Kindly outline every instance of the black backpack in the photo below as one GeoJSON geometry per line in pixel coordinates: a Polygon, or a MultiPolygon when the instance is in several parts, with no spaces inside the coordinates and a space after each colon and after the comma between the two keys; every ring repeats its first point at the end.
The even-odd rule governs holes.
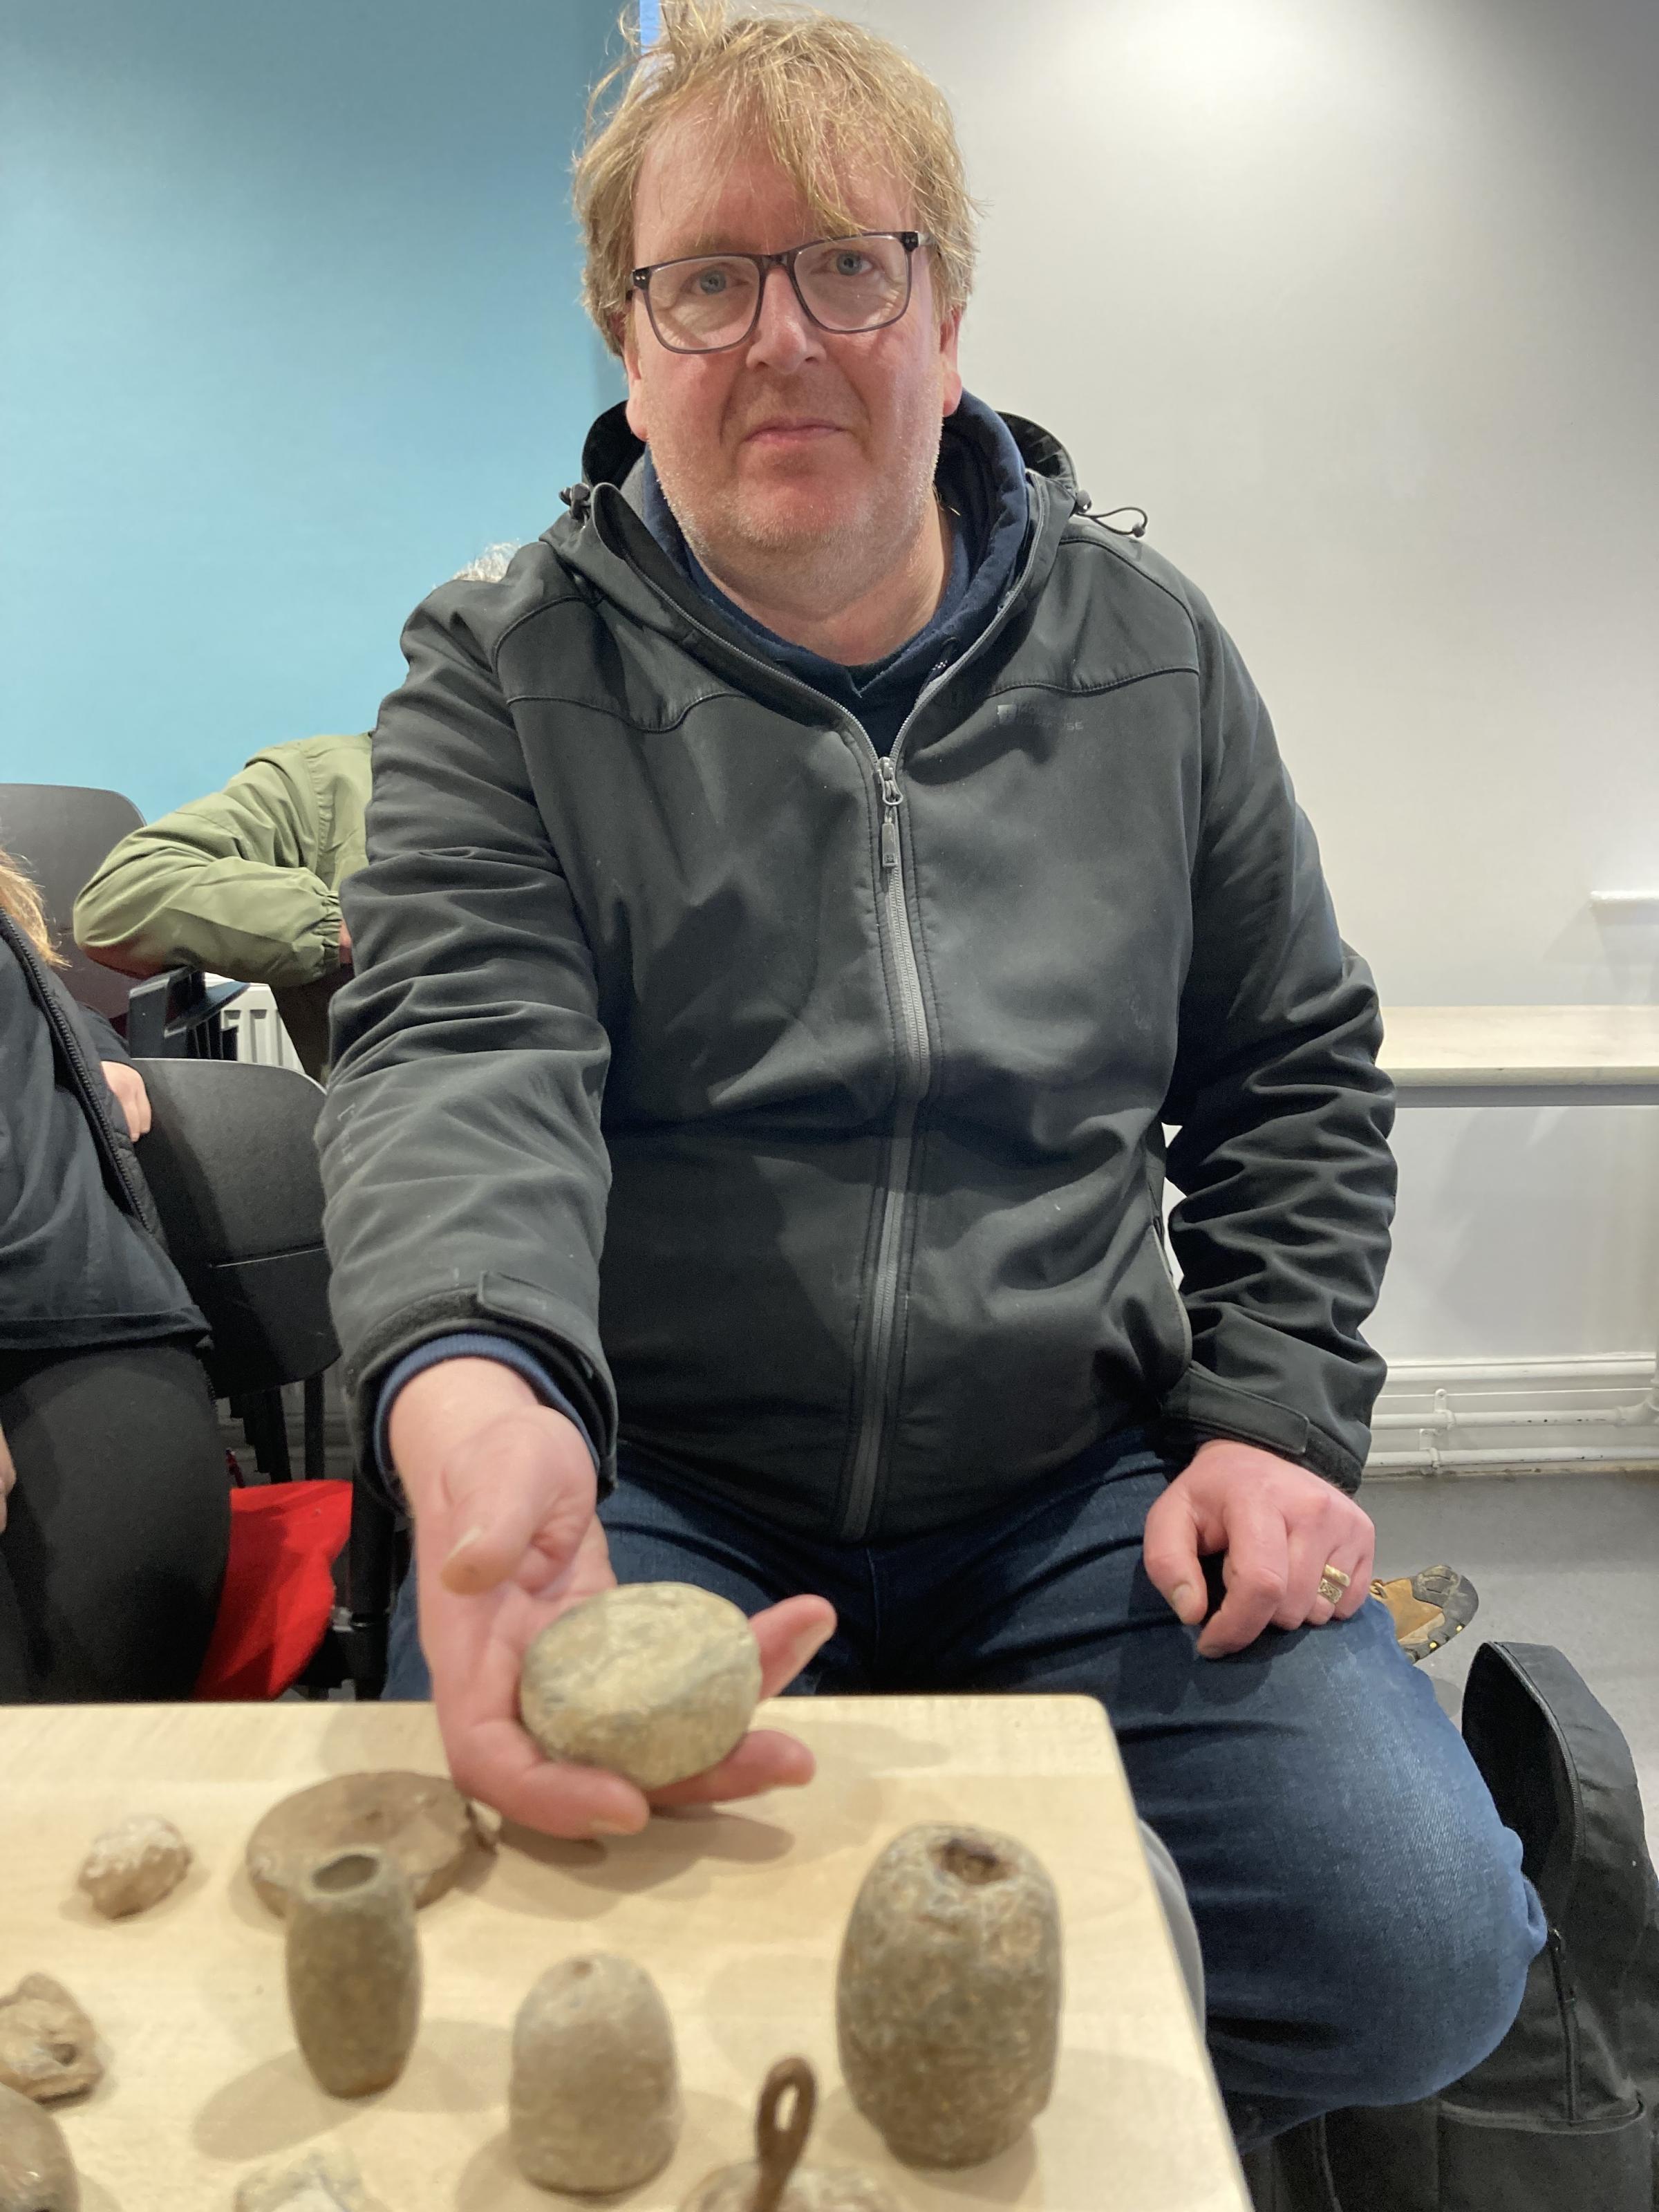
{"type": "Polygon", "coordinates": [[[1259,2212],[1659,2212],[1659,1882],[1649,1856],[1638,1783],[1625,1737],[1563,1654],[1547,1646],[1487,1642],[1474,1656],[1464,1695],[1462,1732],[1505,1822],[1522,1840],[1524,1869],[1540,1894],[1549,1929],[1547,1945],[1532,1964],[1517,2021],[1489,2057],[1438,2095],[1408,2106],[1346,2110],[1297,2130],[1245,2161],[1259,2212]]]}

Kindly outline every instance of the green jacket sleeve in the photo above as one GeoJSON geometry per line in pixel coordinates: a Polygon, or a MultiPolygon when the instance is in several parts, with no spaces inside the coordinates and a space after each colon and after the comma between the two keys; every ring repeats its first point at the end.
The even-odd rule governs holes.
{"type": "Polygon", "coordinates": [[[134,830],[116,847],[76,900],[73,920],[75,938],[93,957],[125,973],[143,975],[185,963],[277,988],[301,986],[338,969],[339,899],[319,872],[325,833],[317,795],[302,771],[267,753],[256,757],[222,789],[134,830]]]}

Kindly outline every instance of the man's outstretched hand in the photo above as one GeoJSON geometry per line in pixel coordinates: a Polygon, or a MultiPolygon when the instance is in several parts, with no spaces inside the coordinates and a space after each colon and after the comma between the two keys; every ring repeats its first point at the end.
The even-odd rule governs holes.
{"type": "MultiPolygon", "coordinates": [[[[811,1780],[814,1762],[805,1746],[780,1731],[752,1730],[716,1768],[647,1796],[623,1778],[600,1770],[548,1760],[519,1722],[518,1687],[523,1656],[538,1632],[571,1605],[615,1585],[603,1529],[596,1517],[593,1463],[578,1429],[561,1413],[542,1406],[518,1373],[489,1358],[445,1360],[414,1377],[398,1394],[390,1419],[390,1448],[414,1513],[422,1642],[431,1671],[436,1714],[456,1785],[514,1820],[556,1837],[583,1838],[633,1832],[645,1826],[651,1809],[735,1798],[811,1780]]],[[[776,1695],[833,1633],[836,1617],[825,1599],[794,1596],[751,1619],[761,1656],[763,1696],[776,1695]]]]}
{"type": "Polygon", "coordinates": [[[1219,1657],[1243,1650],[1270,1626],[1287,1630],[1351,1618],[1367,1598],[1374,1559],[1375,1528],[1368,1516],[1355,1502],[1319,1476],[1255,1446],[1219,1438],[1204,1443],[1148,1513],[1143,1540],[1146,1573],[1184,1624],[1205,1624],[1196,1648],[1206,1657],[1219,1657]],[[1206,1623],[1207,1592],[1200,1559],[1224,1552],[1224,1600],[1206,1623]],[[1320,1579],[1328,1564],[1349,1575],[1348,1586],[1334,1606],[1319,1594],[1320,1579]]]}

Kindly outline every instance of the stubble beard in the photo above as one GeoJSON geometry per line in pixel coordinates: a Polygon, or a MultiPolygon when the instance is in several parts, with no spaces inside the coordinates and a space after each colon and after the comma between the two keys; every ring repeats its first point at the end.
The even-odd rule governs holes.
{"type": "Polygon", "coordinates": [[[745,598],[818,611],[873,588],[898,567],[933,515],[939,436],[936,430],[930,450],[921,439],[909,442],[903,484],[869,485],[839,518],[804,525],[764,498],[750,498],[740,486],[727,487],[700,513],[681,512],[666,482],[664,488],[688,544],[707,572],[745,598]],[[902,504],[893,504],[894,493],[902,492],[902,504]]]}

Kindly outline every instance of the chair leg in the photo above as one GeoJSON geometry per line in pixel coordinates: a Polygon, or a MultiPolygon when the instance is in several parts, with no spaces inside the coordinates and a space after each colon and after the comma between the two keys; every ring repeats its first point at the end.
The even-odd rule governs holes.
{"type": "Polygon", "coordinates": [[[285,1417],[280,1389],[252,1393],[243,1402],[242,1420],[258,1468],[272,1481],[288,1482],[291,1476],[285,1417]]]}
{"type": "Polygon", "coordinates": [[[320,1374],[305,1378],[303,1387],[304,1468],[307,1480],[322,1480],[325,1471],[325,1444],[324,1376],[320,1374]]]}
{"type": "Polygon", "coordinates": [[[349,1555],[350,1674],[358,1701],[380,1699],[386,1682],[394,1562],[398,1544],[395,1521],[389,1505],[359,1478],[355,1489],[349,1555]]]}

